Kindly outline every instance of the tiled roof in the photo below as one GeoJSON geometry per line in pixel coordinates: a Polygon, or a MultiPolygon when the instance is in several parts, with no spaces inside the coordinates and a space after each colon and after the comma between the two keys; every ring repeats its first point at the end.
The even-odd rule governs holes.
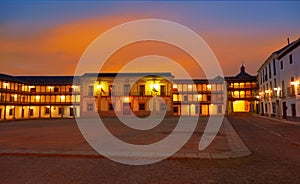
{"type": "Polygon", "coordinates": [[[74,83],[75,84],[79,84],[80,82],[79,77],[69,76],[12,76],[4,74],[0,74],[0,79],[14,82],[22,83],[32,85],[65,85],[70,84],[70,85],[74,83]]]}
{"type": "Polygon", "coordinates": [[[170,73],[86,73],[81,77],[116,77],[117,75],[121,77],[138,77],[149,76],[153,76],[170,77],[175,77],[170,73]]]}

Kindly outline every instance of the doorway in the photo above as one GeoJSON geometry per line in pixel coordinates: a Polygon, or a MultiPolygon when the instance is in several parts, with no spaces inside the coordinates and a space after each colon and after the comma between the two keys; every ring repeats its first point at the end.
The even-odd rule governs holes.
{"type": "Polygon", "coordinates": [[[21,116],[23,119],[24,117],[24,109],[22,109],[21,116]]]}
{"type": "Polygon", "coordinates": [[[291,106],[292,116],[295,117],[296,115],[296,105],[295,104],[291,104],[291,106]]]}
{"type": "Polygon", "coordinates": [[[287,109],[286,102],[282,102],[283,116],[284,119],[287,119],[287,109]]]}
{"type": "Polygon", "coordinates": [[[131,115],[131,103],[123,103],[123,115],[131,115]]]}

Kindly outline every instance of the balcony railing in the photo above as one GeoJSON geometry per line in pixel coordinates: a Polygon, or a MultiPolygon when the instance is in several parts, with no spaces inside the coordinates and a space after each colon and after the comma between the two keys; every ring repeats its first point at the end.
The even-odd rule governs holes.
{"type": "Polygon", "coordinates": [[[140,91],[136,92],[131,92],[127,93],[123,92],[106,92],[108,93],[101,92],[101,95],[100,92],[99,92],[94,96],[100,96],[100,95],[103,97],[108,96],[106,97],[111,96],[156,96],[154,95],[161,96],[171,96],[170,93],[166,92],[162,92],[148,91],[140,91]]]}

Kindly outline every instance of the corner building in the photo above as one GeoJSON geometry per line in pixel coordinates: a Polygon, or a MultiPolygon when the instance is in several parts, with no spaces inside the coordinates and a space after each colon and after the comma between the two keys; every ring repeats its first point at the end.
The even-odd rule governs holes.
{"type": "Polygon", "coordinates": [[[274,116],[279,118],[295,120],[297,119],[300,120],[300,64],[300,38],[293,42],[289,43],[280,49],[272,53],[265,61],[261,66],[258,71],[259,94],[260,108],[260,114],[267,116],[274,116]]]}

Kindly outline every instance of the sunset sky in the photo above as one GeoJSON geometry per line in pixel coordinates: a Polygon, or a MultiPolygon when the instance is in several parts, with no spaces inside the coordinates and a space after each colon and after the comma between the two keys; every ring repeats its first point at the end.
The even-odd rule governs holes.
{"type": "MultiPolygon", "coordinates": [[[[111,1],[102,2],[90,1],[32,1],[28,2],[8,1],[0,1],[0,73],[15,75],[73,75],[77,64],[81,56],[93,40],[109,29],[125,22],[142,19],[163,19],[179,23],[191,29],[204,39],[218,59],[226,76],[236,75],[242,63],[246,66],[246,72],[255,75],[258,68],[271,53],[287,44],[287,36],[292,41],[300,37],[300,2],[270,1],[261,2],[249,1],[242,2],[234,1],[229,2],[219,1],[208,2],[200,1],[195,2],[167,1],[149,1],[145,2],[111,1]]],[[[109,59],[102,70],[106,72],[117,72],[128,61],[140,58],[141,62],[138,66],[133,67],[131,71],[150,71],[157,72],[170,71],[177,77],[183,77],[180,70],[168,63],[168,58],[174,60],[180,64],[195,78],[203,77],[198,68],[188,66],[192,59],[179,49],[168,44],[152,42],[145,42],[127,46],[121,49],[109,59]],[[149,55],[159,55],[151,57],[142,57],[149,55]]],[[[169,34],[177,34],[175,30],[169,34]]]]}

